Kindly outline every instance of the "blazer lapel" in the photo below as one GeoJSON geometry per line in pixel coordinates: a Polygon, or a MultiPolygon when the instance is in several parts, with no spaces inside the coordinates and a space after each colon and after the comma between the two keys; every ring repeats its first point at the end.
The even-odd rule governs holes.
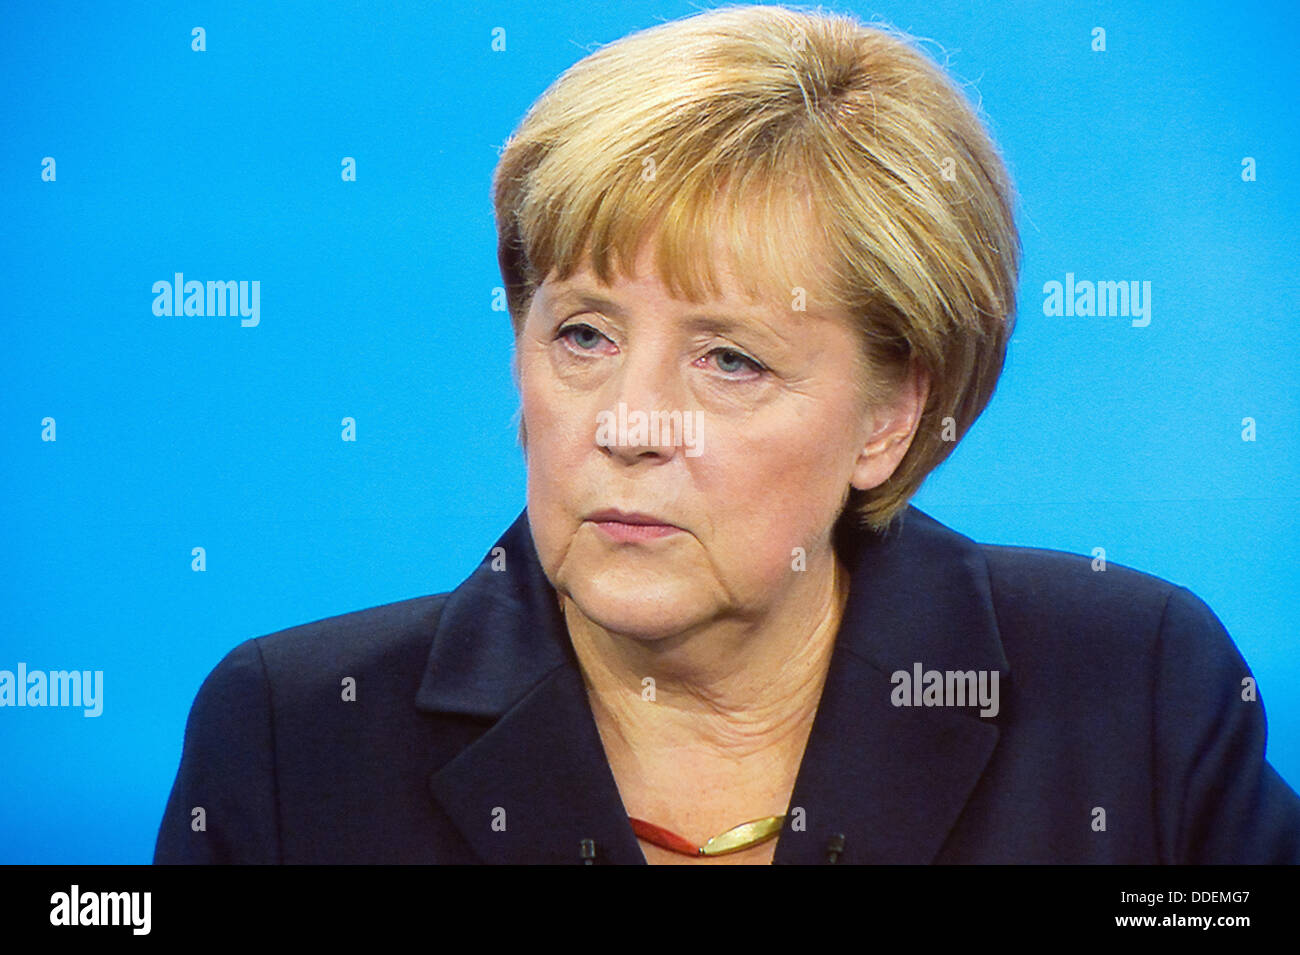
{"type": "MultiPolygon", "coordinates": [[[[827,844],[835,834],[844,835],[843,863],[929,863],[939,853],[995,748],[999,733],[995,719],[980,718],[977,708],[894,706],[891,673],[923,669],[997,671],[1002,688],[1009,672],[997,632],[986,568],[979,546],[911,507],[888,535],[854,534],[843,549],[852,577],[849,600],[774,862],[818,864],[827,861],[827,844]]],[[[553,589],[540,568],[524,512],[496,544],[507,561],[506,570],[492,571],[490,557],[447,599],[417,699],[420,710],[493,720],[486,732],[430,776],[430,791],[484,862],[577,863],[582,839],[594,839],[599,863],[644,864],[603,749],[553,589]]]]}
{"type": "Polygon", "coordinates": [[[580,668],[573,653],[554,593],[537,559],[525,511],[496,544],[483,564],[449,598],[438,625],[425,676],[416,698],[419,710],[494,720],[490,728],[429,778],[430,791],[484,863],[578,863],[582,839],[594,840],[598,863],[645,864],[645,859],[631,829],[590,710],[580,668]],[[493,571],[493,554],[505,557],[505,569],[493,571]]]}
{"type": "Polygon", "coordinates": [[[599,863],[642,864],[646,861],[632,831],[589,709],[581,679],[575,669],[565,666],[553,670],[534,690],[504,715],[487,733],[431,777],[430,789],[482,860],[489,863],[579,863],[581,840],[593,839],[599,863]]]}
{"type": "Polygon", "coordinates": [[[995,719],[978,716],[978,708],[894,706],[892,674],[902,670],[910,676],[918,662],[924,669],[997,672],[999,690],[1005,687],[1009,669],[998,634],[985,562],[978,545],[911,506],[900,524],[885,535],[860,534],[846,550],[853,582],[822,698],[792,795],[791,812],[775,853],[774,863],[823,863],[831,837],[844,836],[840,863],[932,863],[987,765],[1000,734],[995,719]]]}

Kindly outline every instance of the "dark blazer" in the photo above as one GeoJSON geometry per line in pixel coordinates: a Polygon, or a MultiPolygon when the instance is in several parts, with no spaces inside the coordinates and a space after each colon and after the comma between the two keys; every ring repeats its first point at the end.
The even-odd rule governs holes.
{"type": "MultiPolygon", "coordinates": [[[[838,542],[853,580],[822,698],[774,856],[777,863],[823,863],[831,840],[842,835],[841,863],[1255,863],[1300,861],[1300,799],[1264,759],[1265,718],[1261,702],[1242,698],[1248,668],[1212,610],[1185,588],[1112,564],[1096,572],[1087,557],[1045,550],[976,544],[911,506],[886,535],[849,531],[838,542]],[[924,669],[998,672],[997,716],[982,716],[977,706],[902,706],[891,673],[924,669]]],[[[457,590],[342,615],[244,642],[229,653],[204,681],[189,716],[181,762],[156,842],[156,863],[579,863],[581,840],[594,840],[597,863],[644,863],[603,751],[554,593],[538,563],[525,512],[500,539],[506,569],[492,570],[492,553],[457,590]]]]}

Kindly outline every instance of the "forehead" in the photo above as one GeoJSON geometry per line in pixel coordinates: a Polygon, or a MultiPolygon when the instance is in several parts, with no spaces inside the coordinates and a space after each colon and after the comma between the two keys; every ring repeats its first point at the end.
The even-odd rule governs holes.
{"type": "MultiPolygon", "coordinates": [[[[790,325],[802,326],[807,317],[791,312],[793,322],[784,320],[782,311],[757,304],[726,300],[716,300],[691,306],[678,300],[683,311],[678,314],[677,325],[687,331],[730,335],[745,331],[761,331],[783,343],[790,343],[796,338],[790,325]]],[[[625,322],[648,308],[658,310],[659,295],[652,299],[637,293],[635,285],[609,287],[589,284],[579,279],[565,283],[549,295],[544,308],[556,313],[595,311],[625,322]]],[[[666,293],[661,299],[668,301],[666,293]]]]}
{"type": "Polygon", "coordinates": [[[620,311],[623,299],[724,307],[740,315],[790,314],[794,319],[811,313],[829,316],[839,311],[830,297],[821,291],[828,286],[826,265],[808,252],[807,243],[793,242],[781,235],[758,238],[743,226],[740,235],[732,235],[722,228],[710,229],[706,240],[683,243],[680,236],[647,229],[630,260],[623,260],[615,249],[604,262],[596,263],[588,250],[567,275],[554,268],[538,289],[546,305],[575,305],[620,311]]]}

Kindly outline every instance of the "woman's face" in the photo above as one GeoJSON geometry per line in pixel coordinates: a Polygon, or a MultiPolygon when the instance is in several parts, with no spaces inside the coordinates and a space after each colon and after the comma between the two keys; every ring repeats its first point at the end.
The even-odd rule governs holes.
{"type": "Polygon", "coordinates": [[[725,296],[702,306],[673,298],[656,276],[646,242],[632,279],[605,286],[585,267],[563,283],[544,281],[532,301],[516,347],[526,440],[528,517],[542,564],[552,584],[592,621],[611,632],[653,640],[726,619],[755,622],[797,593],[808,593],[808,577],[830,571],[832,530],[851,484],[864,490],[884,481],[903,457],[925,395],[906,385],[898,406],[869,412],[855,387],[861,341],[845,316],[820,312],[809,298],[806,311],[794,310],[791,300],[754,304],[744,296],[731,271],[719,270],[725,296]],[[663,412],[658,429],[635,427],[641,414],[649,424],[650,412],[663,412]]]}

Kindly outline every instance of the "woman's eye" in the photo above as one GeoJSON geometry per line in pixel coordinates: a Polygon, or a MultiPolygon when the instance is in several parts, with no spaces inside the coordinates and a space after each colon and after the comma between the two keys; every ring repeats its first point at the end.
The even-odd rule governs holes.
{"type": "Polygon", "coordinates": [[[718,370],[728,375],[735,375],[748,372],[752,375],[765,371],[764,366],[741,352],[728,348],[720,348],[710,352],[708,356],[716,356],[716,366],[718,370]]]}
{"type": "Polygon", "coordinates": [[[579,350],[588,351],[595,349],[603,341],[607,340],[605,336],[589,325],[583,324],[575,324],[563,327],[556,337],[565,338],[579,350]]]}

